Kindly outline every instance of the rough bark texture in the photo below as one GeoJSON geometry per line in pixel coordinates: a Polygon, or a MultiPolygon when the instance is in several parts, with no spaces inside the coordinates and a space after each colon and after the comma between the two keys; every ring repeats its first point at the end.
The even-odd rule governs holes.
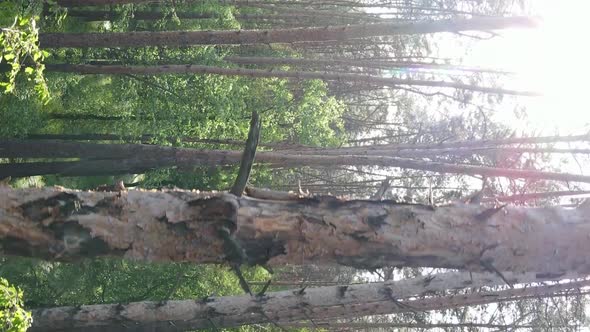
{"type": "Polygon", "coordinates": [[[402,23],[383,23],[363,25],[331,26],[333,27],[262,30],[212,31],[178,31],[144,32],[96,33],[41,33],[39,39],[40,47],[46,48],[67,47],[132,47],[155,46],[178,46],[199,45],[288,43],[302,41],[320,41],[343,40],[376,36],[406,34],[420,34],[440,32],[450,32],[476,30],[492,30],[519,27],[532,27],[536,25],[535,21],[526,17],[485,17],[487,18],[446,20],[426,22],[402,23]]]}
{"type": "MultiPolygon", "coordinates": [[[[309,289],[269,293],[261,297],[239,296],[160,302],[139,302],[124,304],[90,305],[78,307],[69,307],[38,309],[33,312],[34,324],[30,331],[139,331],[179,331],[203,328],[223,328],[251,324],[274,322],[278,324],[312,319],[348,318],[360,316],[415,311],[452,309],[463,306],[515,300],[533,296],[546,296],[577,289],[589,285],[590,281],[584,281],[546,286],[511,289],[507,290],[418,299],[406,299],[414,295],[422,296],[430,295],[442,285],[432,286],[438,282],[436,276],[431,278],[420,278],[384,283],[313,288],[309,289]]],[[[444,286],[454,285],[458,288],[470,287],[472,283],[467,275],[456,274],[458,278],[444,286]]],[[[498,279],[483,277],[494,285],[498,279]]]]}
{"type": "Polygon", "coordinates": [[[221,263],[227,260],[228,253],[218,232],[221,226],[226,227],[245,252],[242,262],[249,264],[279,264],[334,263],[368,269],[390,266],[425,266],[445,268],[461,268],[477,271],[491,269],[503,271],[560,274],[567,272],[590,273],[590,257],[586,254],[590,248],[590,206],[583,205],[575,209],[506,207],[493,213],[489,208],[462,204],[439,207],[359,200],[343,201],[330,197],[307,198],[289,201],[261,200],[224,194],[215,196],[187,191],[80,192],[53,188],[15,190],[2,186],[0,193],[0,242],[4,254],[37,257],[54,260],[69,260],[106,255],[155,261],[180,261],[200,263],[221,263]]]}
{"type": "Polygon", "coordinates": [[[170,65],[148,66],[114,65],[102,65],[46,64],[46,71],[65,72],[71,72],[85,74],[121,74],[144,75],[171,74],[212,74],[230,76],[271,77],[305,79],[319,79],[333,81],[360,82],[393,87],[400,85],[420,86],[461,89],[496,94],[531,96],[539,96],[539,93],[528,91],[521,91],[498,88],[485,87],[448,81],[434,81],[410,79],[404,79],[384,77],[361,74],[321,72],[297,71],[264,70],[237,68],[227,68],[211,66],[193,65],[170,65]]]}

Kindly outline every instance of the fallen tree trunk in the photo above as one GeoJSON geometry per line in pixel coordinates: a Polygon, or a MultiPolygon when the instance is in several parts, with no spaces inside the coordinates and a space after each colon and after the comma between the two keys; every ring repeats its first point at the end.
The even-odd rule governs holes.
{"type": "Polygon", "coordinates": [[[283,264],[328,263],[345,265],[363,269],[374,269],[386,266],[436,267],[477,271],[490,270],[560,274],[568,272],[590,274],[590,258],[586,253],[590,248],[590,206],[582,205],[576,209],[507,207],[499,209],[463,204],[435,207],[424,205],[402,204],[389,201],[341,200],[331,197],[306,198],[282,201],[255,199],[224,194],[199,193],[188,191],[168,191],[82,192],[52,188],[16,190],[0,187],[0,243],[4,254],[35,257],[53,260],[72,260],[106,255],[153,261],[171,261],[201,263],[221,263],[230,261],[253,265],[260,264],[279,265],[283,264]],[[228,238],[220,235],[220,229],[231,233],[231,245],[241,248],[237,257],[227,248],[228,238]]]}
{"type": "MultiPolygon", "coordinates": [[[[244,296],[212,297],[200,300],[167,301],[159,303],[147,301],[123,304],[89,305],[77,307],[62,307],[33,310],[33,326],[30,331],[90,332],[95,331],[179,331],[206,328],[226,328],[252,324],[269,323],[280,324],[305,320],[347,318],[370,315],[418,311],[450,309],[465,306],[517,300],[530,297],[556,296],[565,291],[575,290],[590,285],[589,280],[552,285],[444,296],[434,296],[417,299],[406,299],[414,295],[421,296],[431,294],[440,287],[430,285],[437,282],[437,276],[391,282],[344,286],[322,287],[269,293],[260,297],[244,296]]],[[[448,282],[444,287],[453,286],[463,288],[472,284],[467,274],[452,273],[441,277],[448,282]],[[452,280],[453,275],[458,279],[452,280]]],[[[483,281],[497,284],[499,279],[485,276],[481,280],[475,275],[476,283],[483,281]]]]}

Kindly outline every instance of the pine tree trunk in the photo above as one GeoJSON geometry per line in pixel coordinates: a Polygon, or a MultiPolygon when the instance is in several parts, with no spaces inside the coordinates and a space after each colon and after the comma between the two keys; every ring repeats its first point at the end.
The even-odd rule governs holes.
{"type": "MultiPolygon", "coordinates": [[[[477,147],[498,147],[503,145],[524,144],[538,144],[564,142],[590,141],[590,134],[584,134],[582,135],[560,136],[521,137],[515,137],[492,139],[486,139],[480,140],[476,139],[472,140],[466,140],[451,142],[416,144],[399,144],[395,143],[387,144],[366,145],[342,148],[348,151],[364,151],[368,149],[383,150],[391,149],[391,150],[414,149],[437,149],[477,147]]],[[[319,149],[317,148],[309,148],[312,149],[319,149]]]]}
{"type": "Polygon", "coordinates": [[[284,201],[241,198],[228,194],[197,193],[189,191],[154,192],[134,190],[121,192],[86,192],[63,190],[56,188],[14,190],[7,187],[0,187],[0,241],[4,254],[36,257],[54,260],[71,260],[105,255],[154,261],[181,261],[199,263],[223,263],[226,253],[224,237],[218,235],[220,228],[227,228],[246,254],[238,259],[247,264],[271,264],[332,263],[367,269],[389,266],[432,267],[477,270],[493,269],[501,271],[546,273],[559,275],[566,272],[590,273],[590,257],[586,254],[590,248],[590,205],[582,205],[576,209],[507,207],[495,211],[482,206],[460,204],[439,207],[364,200],[343,201],[328,197],[310,198],[284,201]]]}
{"type": "Polygon", "coordinates": [[[89,6],[101,6],[112,5],[133,4],[139,4],[160,3],[164,2],[161,0],[57,0],[57,4],[64,7],[89,6]]]}
{"type": "Polygon", "coordinates": [[[303,41],[317,41],[342,40],[378,36],[406,34],[422,34],[440,32],[452,32],[478,30],[493,30],[520,27],[535,27],[535,21],[525,17],[487,17],[475,19],[464,19],[408,23],[399,24],[395,23],[382,23],[363,25],[336,26],[317,28],[303,28],[264,30],[216,31],[179,31],[145,32],[93,33],[41,33],[39,37],[40,47],[47,48],[72,47],[129,47],[162,46],[215,45],[226,44],[254,44],[287,43],[303,41]]]}
{"type": "Polygon", "coordinates": [[[524,202],[536,200],[568,196],[589,195],[590,191],[576,190],[570,191],[556,191],[546,192],[530,193],[518,194],[507,196],[500,196],[487,198],[483,198],[481,202],[492,202],[496,201],[503,202],[524,202]]]}
{"type": "MultiPolygon", "coordinates": [[[[207,328],[224,328],[272,322],[278,324],[319,319],[323,320],[348,318],[371,315],[451,309],[466,306],[510,301],[533,297],[561,296],[563,291],[575,291],[582,287],[590,285],[590,281],[585,281],[543,286],[474,293],[465,295],[455,295],[408,300],[412,294],[418,296],[431,295],[441,288],[429,286],[436,281],[436,275],[432,281],[427,278],[419,278],[391,282],[356,285],[324,287],[268,293],[260,298],[249,296],[234,296],[181,301],[151,302],[138,302],[125,304],[89,305],[77,307],[63,307],[34,310],[33,315],[33,326],[29,331],[60,331],[64,332],[105,330],[112,331],[153,331],[174,331],[207,328]]],[[[459,278],[448,285],[454,284],[454,288],[463,288],[472,282],[468,278],[459,278]],[[463,285],[456,281],[464,281],[463,285]]],[[[497,279],[489,282],[497,285],[497,279]]]]}
{"type": "MultiPolygon", "coordinates": [[[[249,14],[233,14],[236,19],[245,21],[256,20],[299,20],[302,18],[324,18],[326,17],[319,14],[315,14],[302,15],[292,15],[270,14],[263,15],[249,14]]],[[[115,12],[104,10],[78,10],[72,9],[68,11],[68,16],[73,17],[78,17],[84,20],[91,21],[100,21],[104,20],[111,21],[117,17],[115,12]]],[[[153,11],[133,11],[133,19],[138,20],[158,20],[163,18],[167,15],[163,12],[153,11]]],[[[204,19],[219,18],[219,15],[215,13],[203,13],[177,12],[174,14],[181,19],[204,19]]]]}
{"type": "MultiPolygon", "coordinates": [[[[68,16],[73,17],[79,17],[88,21],[111,21],[116,18],[116,13],[111,11],[75,10],[68,10],[68,16]]],[[[143,11],[133,11],[133,19],[138,20],[158,20],[163,18],[167,15],[161,12],[143,11]]],[[[209,19],[219,17],[211,13],[193,13],[179,12],[174,14],[181,19],[209,19]]]]}
{"type": "MultiPolygon", "coordinates": [[[[507,145],[542,144],[549,143],[590,141],[590,134],[583,135],[557,136],[517,137],[478,140],[478,139],[460,141],[422,144],[383,144],[365,145],[350,147],[344,147],[339,149],[345,151],[359,151],[371,149],[380,150],[409,150],[432,149],[469,148],[497,148],[507,145]]],[[[123,139],[148,139],[152,137],[149,133],[138,137],[124,136],[108,134],[31,134],[26,138],[33,139],[94,140],[118,140],[124,137],[123,139]]],[[[199,139],[188,137],[179,137],[177,138],[191,142],[197,142],[234,145],[243,145],[244,141],[225,139],[199,139]]],[[[385,136],[349,141],[349,143],[361,143],[376,140],[380,140],[399,137],[399,135],[393,136],[385,136]]],[[[318,150],[324,148],[307,147],[299,145],[291,145],[290,149],[296,148],[300,150],[318,150]]],[[[266,143],[268,147],[282,148],[288,145],[280,143],[266,143]]],[[[174,137],[173,140],[178,139],[174,137]]]]}
{"type": "MultiPolygon", "coordinates": [[[[97,144],[74,142],[0,140],[0,157],[37,158],[81,158],[86,160],[66,162],[59,162],[54,166],[48,166],[52,163],[0,163],[0,177],[16,176],[28,176],[49,174],[74,175],[99,175],[131,173],[140,173],[161,167],[179,167],[185,169],[191,169],[198,166],[216,166],[238,164],[241,159],[241,151],[227,150],[211,150],[180,148],[151,145],[131,144],[97,144]]],[[[353,155],[324,155],[321,149],[314,154],[304,153],[293,150],[277,152],[260,151],[256,157],[257,162],[268,163],[275,166],[296,167],[304,166],[361,165],[403,168],[444,173],[530,179],[542,179],[590,183],[590,176],[574,174],[503,168],[448,163],[396,157],[357,154],[353,155]]]]}
{"type": "MultiPolygon", "coordinates": [[[[481,328],[482,331],[492,330],[493,331],[515,331],[527,329],[531,330],[535,328],[541,329],[541,327],[533,324],[504,324],[482,323],[391,323],[355,322],[348,323],[315,321],[307,323],[290,323],[282,324],[283,327],[296,328],[312,328],[330,331],[381,331],[381,329],[388,329],[385,331],[390,331],[396,329],[404,328],[410,331],[418,331],[438,329],[451,329],[451,331],[477,331],[477,328],[481,328]]],[[[557,324],[550,327],[555,328],[569,328],[575,331],[576,325],[561,325],[557,324]]]]}
{"type": "MultiPolygon", "coordinates": [[[[111,134],[30,134],[25,137],[31,140],[47,140],[100,141],[139,141],[145,144],[154,139],[157,136],[150,134],[145,134],[134,136],[111,134]]],[[[199,143],[221,145],[244,146],[244,140],[230,139],[215,139],[201,138],[186,136],[180,136],[178,137],[171,136],[163,138],[170,142],[175,142],[179,141],[193,143],[199,143]]],[[[304,146],[301,145],[277,142],[278,143],[259,143],[258,146],[279,149],[293,149],[304,146]]]]}
{"type": "Polygon", "coordinates": [[[538,96],[539,93],[528,91],[506,90],[508,89],[486,87],[447,81],[434,81],[410,79],[404,79],[348,73],[317,72],[297,71],[263,70],[239,68],[227,68],[211,66],[193,65],[170,65],[148,66],[106,65],[86,65],[64,64],[46,64],[46,71],[78,73],[83,74],[116,74],[139,75],[182,74],[212,74],[230,76],[245,76],[259,78],[273,78],[318,79],[327,81],[360,82],[383,86],[395,87],[399,85],[420,86],[461,89],[496,94],[531,96],[538,96]]]}
{"type": "Polygon", "coordinates": [[[132,119],[134,117],[119,115],[108,115],[90,114],[62,113],[52,112],[45,115],[50,119],[58,120],[81,121],[89,120],[104,121],[119,121],[132,119]]]}
{"type": "Polygon", "coordinates": [[[389,61],[369,60],[347,59],[314,59],[292,58],[264,57],[228,56],[223,59],[232,63],[246,65],[289,65],[305,67],[317,67],[324,68],[327,66],[339,66],[360,67],[381,69],[400,68],[431,69],[472,72],[503,74],[510,74],[510,72],[498,70],[446,64],[441,64],[429,62],[409,61],[389,61]]]}

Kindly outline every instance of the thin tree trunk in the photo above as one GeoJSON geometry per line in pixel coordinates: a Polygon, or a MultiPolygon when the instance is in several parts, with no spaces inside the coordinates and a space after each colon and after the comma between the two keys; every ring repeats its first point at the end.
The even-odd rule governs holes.
{"type": "MultiPolygon", "coordinates": [[[[79,17],[88,21],[100,21],[104,20],[111,21],[116,17],[116,13],[104,10],[100,11],[88,10],[68,10],[68,16],[73,17],[79,17]]],[[[161,12],[141,11],[133,11],[133,18],[137,20],[158,20],[163,18],[167,15],[161,12]]],[[[176,12],[176,17],[183,19],[206,19],[219,17],[212,13],[196,13],[176,12]]]]}
{"type": "Polygon", "coordinates": [[[590,191],[553,191],[551,192],[527,193],[505,196],[501,196],[485,198],[482,199],[482,202],[492,202],[496,201],[503,202],[523,202],[540,199],[554,198],[559,197],[568,196],[589,195],[590,191]]]}
{"type": "MultiPolygon", "coordinates": [[[[585,134],[581,135],[561,136],[522,137],[515,137],[492,139],[487,139],[477,140],[479,139],[457,141],[453,142],[405,144],[392,143],[390,144],[381,144],[364,146],[346,147],[347,150],[356,150],[360,151],[368,149],[384,150],[421,149],[441,149],[467,147],[490,147],[506,145],[523,144],[539,144],[563,142],[567,142],[590,141],[590,134],[585,134]]],[[[316,148],[310,147],[309,149],[318,149],[316,148]]]]}
{"type": "Polygon", "coordinates": [[[286,64],[291,65],[306,67],[312,66],[316,67],[335,66],[342,66],[361,67],[382,69],[397,68],[435,69],[444,70],[487,73],[504,74],[513,74],[510,72],[491,69],[470,67],[457,65],[441,64],[429,62],[409,61],[388,61],[337,59],[314,59],[292,58],[262,57],[228,56],[223,59],[234,64],[273,65],[282,65],[286,64]]]}
{"type": "Polygon", "coordinates": [[[371,21],[384,21],[389,20],[382,18],[377,14],[371,14],[364,12],[358,12],[330,10],[310,9],[298,7],[298,8],[291,6],[274,6],[267,3],[255,3],[249,2],[237,6],[242,7],[249,7],[263,9],[275,12],[290,14],[294,16],[299,15],[305,15],[318,14],[322,15],[327,19],[331,18],[346,19],[353,19],[371,21]]]}
{"type": "Polygon", "coordinates": [[[479,155],[498,155],[502,156],[511,155],[519,155],[523,153],[550,154],[548,153],[563,154],[590,154],[590,149],[579,149],[541,148],[519,147],[486,146],[480,147],[459,147],[434,149],[404,149],[400,150],[392,149],[380,149],[375,146],[364,146],[364,150],[358,147],[345,148],[336,148],[332,149],[326,148],[319,150],[302,149],[293,151],[294,153],[314,155],[320,151],[322,155],[362,155],[383,156],[402,157],[411,158],[426,157],[433,158],[439,156],[461,156],[478,154],[479,155]]]}
{"type": "MultiPolygon", "coordinates": [[[[135,136],[111,134],[30,134],[25,137],[32,140],[63,140],[86,141],[138,141],[144,144],[148,143],[157,137],[151,134],[144,134],[135,136]]],[[[190,143],[217,144],[239,146],[244,146],[245,140],[213,139],[190,137],[165,137],[164,139],[170,142],[175,142],[180,141],[190,143]]],[[[294,149],[304,147],[303,145],[277,142],[278,143],[259,143],[258,146],[279,149],[294,149]]]]}
{"type": "Polygon", "coordinates": [[[222,263],[229,253],[224,250],[224,238],[218,235],[220,227],[229,228],[235,241],[244,251],[243,264],[279,264],[334,263],[367,269],[395,266],[431,267],[478,270],[492,269],[502,271],[560,274],[567,272],[590,274],[590,257],[586,254],[590,248],[590,205],[583,205],[575,209],[506,207],[496,210],[480,206],[459,204],[439,207],[359,200],[343,201],[328,197],[285,201],[239,198],[229,194],[196,193],[189,191],[156,192],[133,190],[126,192],[80,192],[53,188],[16,190],[0,186],[0,240],[4,254],[36,257],[54,260],[71,260],[105,255],[156,261],[185,261],[197,263],[222,263]]]}
{"type": "MultiPolygon", "coordinates": [[[[579,136],[532,137],[520,139],[511,139],[494,141],[490,140],[478,140],[450,143],[423,145],[419,144],[407,145],[388,144],[384,145],[369,145],[331,149],[322,148],[321,154],[345,155],[350,154],[363,154],[374,155],[378,153],[383,153],[396,156],[407,157],[413,154],[422,157],[443,154],[454,154],[475,153],[479,151],[521,153],[558,153],[581,154],[590,154],[590,149],[583,149],[569,148],[565,149],[557,148],[511,147],[503,147],[503,145],[518,144],[530,144],[554,142],[563,142],[585,140],[590,140],[590,136],[583,135],[579,136]],[[419,150],[433,150],[428,152],[419,150]],[[533,142],[536,138],[539,142],[533,142]]],[[[30,134],[25,137],[32,140],[72,140],[91,141],[95,140],[104,141],[135,141],[148,142],[156,136],[149,134],[131,136],[112,134],[30,134]]],[[[214,139],[187,137],[166,137],[165,139],[172,142],[179,141],[185,142],[244,146],[244,140],[226,139],[214,139]]],[[[259,143],[259,146],[273,148],[280,151],[285,150],[293,150],[297,153],[304,154],[315,154],[316,148],[299,144],[279,142],[275,143],[259,143]]],[[[365,142],[374,140],[374,138],[349,141],[349,143],[365,142]]],[[[399,135],[390,137],[399,137],[399,135]]]]}
{"type": "MultiPolygon", "coordinates": [[[[48,166],[52,163],[8,163],[0,164],[0,177],[16,176],[28,176],[48,174],[75,175],[86,175],[140,173],[156,168],[169,167],[179,167],[185,169],[191,169],[197,166],[215,166],[237,164],[241,159],[241,151],[193,149],[135,144],[97,144],[73,142],[51,141],[36,142],[12,140],[0,140],[0,157],[39,158],[84,158],[89,160],[56,163],[58,166],[48,166]],[[48,169],[54,172],[46,173],[48,169]]],[[[529,179],[541,179],[590,183],[590,176],[567,173],[550,172],[458,164],[385,156],[361,155],[322,155],[322,150],[316,150],[317,154],[303,154],[291,151],[287,152],[259,152],[256,159],[258,162],[290,167],[311,166],[356,165],[395,167],[443,173],[529,179]]]]}
{"type": "MultiPolygon", "coordinates": [[[[499,331],[506,331],[524,329],[540,329],[540,327],[533,324],[504,324],[482,323],[398,323],[384,323],[362,322],[353,322],[347,323],[314,321],[307,323],[288,323],[282,324],[283,327],[298,328],[312,328],[336,331],[344,331],[349,330],[353,331],[386,329],[403,328],[419,331],[423,329],[442,329],[444,328],[460,330],[481,328],[499,331]]],[[[553,328],[575,328],[575,325],[552,325],[553,328]]]]}
{"type": "MultiPolygon", "coordinates": [[[[380,314],[388,314],[413,311],[442,310],[466,306],[518,300],[523,298],[565,295],[558,293],[575,290],[589,285],[590,281],[572,282],[570,283],[458,295],[398,301],[407,298],[407,294],[418,288],[418,294],[428,294],[424,278],[418,278],[389,283],[378,283],[358,285],[313,288],[301,290],[266,293],[263,300],[250,296],[237,296],[210,298],[200,301],[193,300],[157,302],[138,302],[126,304],[89,305],[77,307],[63,307],[33,310],[33,326],[30,331],[60,331],[67,332],[82,331],[89,332],[98,329],[113,331],[163,331],[174,331],[214,327],[223,328],[254,324],[274,322],[279,325],[304,320],[346,318],[380,314]],[[411,290],[404,289],[401,285],[408,285],[411,290]]],[[[460,289],[466,285],[457,285],[460,289]]]]}
{"type": "Polygon", "coordinates": [[[46,115],[49,119],[60,120],[64,120],[77,121],[86,120],[109,121],[117,121],[126,120],[134,118],[134,116],[113,115],[87,114],[65,113],[59,113],[51,112],[46,115]]]}
{"type": "Polygon", "coordinates": [[[89,6],[102,6],[111,5],[132,4],[139,4],[160,3],[164,2],[161,0],[57,0],[57,4],[64,7],[89,6]]]}
{"type": "Polygon", "coordinates": [[[45,48],[74,47],[124,47],[167,46],[211,45],[228,44],[254,44],[287,43],[302,41],[314,41],[343,40],[377,36],[407,34],[422,34],[440,32],[452,32],[478,30],[493,30],[520,27],[532,28],[536,25],[535,21],[526,17],[489,17],[491,18],[464,19],[396,24],[397,23],[382,23],[362,25],[335,26],[331,27],[260,30],[216,31],[178,31],[144,32],[94,33],[41,33],[39,37],[40,47],[45,48]]]}
{"type": "MultiPolygon", "coordinates": [[[[78,17],[90,21],[95,20],[99,21],[104,20],[112,21],[116,16],[115,12],[104,10],[76,10],[72,9],[68,11],[68,16],[73,17],[78,17]]],[[[297,20],[303,17],[319,18],[322,17],[320,14],[296,15],[266,14],[265,15],[247,14],[234,14],[235,19],[246,20],[297,20]]],[[[166,14],[162,12],[152,11],[133,11],[133,19],[138,20],[156,20],[164,18],[166,14]]],[[[201,13],[177,12],[174,14],[181,19],[204,19],[219,18],[219,15],[215,13],[201,13]]]]}
{"type": "MultiPolygon", "coordinates": [[[[341,282],[333,281],[307,280],[291,281],[278,280],[280,281],[273,280],[271,284],[274,286],[290,286],[291,288],[310,287],[323,287],[328,286],[345,285],[341,282]]],[[[248,281],[249,285],[259,286],[263,286],[267,284],[267,282],[255,281],[248,281]]],[[[353,282],[351,283],[346,283],[346,285],[365,284],[360,282],[353,282]]]]}
{"type": "MultiPolygon", "coordinates": [[[[153,135],[147,134],[135,136],[122,135],[114,134],[94,134],[30,134],[26,136],[27,139],[34,140],[70,140],[93,141],[97,140],[100,141],[148,141],[154,137],[153,135]]],[[[173,138],[174,140],[177,138],[173,138]]]]}
{"type": "Polygon", "coordinates": [[[400,85],[420,86],[461,89],[496,94],[531,96],[540,96],[538,92],[510,90],[499,88],[483,87],[474,85],[445,81],[434,81],[392,78],[361,74],[343,73],[320,72],[265,70],[238,68],[226,68],[213,66],[191,65],[170,65],[148,66],[108,65],[85,65],[63,64],[46,64],[46,71],[78,73],[83,74],[116,74],[139,75],[182,74],[212,74],[230,76],[266,77],[271,78],[319,79],[330,81],[360,82],[393,87],[400,85]]]}

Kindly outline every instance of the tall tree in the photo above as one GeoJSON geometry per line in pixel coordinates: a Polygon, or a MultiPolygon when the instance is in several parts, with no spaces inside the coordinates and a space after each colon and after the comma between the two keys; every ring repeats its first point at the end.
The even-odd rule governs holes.
{"type": "MultiPolygon", "coordinates": [[[[107,329],[111,331],[128,331],[129,325],[142,330],[175,331],[214,327],[221,328],[263,323],[272,323],[279,324],[307,320],[345,318],[374,314],[386,314],[437,309],[442,310],[471,305],[511,301],[533,297],[560,296],[565,291],[577,291],[581,288],[590,285],[589,280],[551,285],[494,291],[477,292],[466,294],[403,300],[415,294],[419,297],[425,294],[432,294],[437,287],[430,287],[431,282],[436,280],[436,276],[431,277],[410,279],[395,282],[344,286],[324,287],[269,293],[258,297],[244,296],[209,298],[200,300],[168,301],[163,303],[141,302],[124,304],[94,305],[41,309],[34,311],[34,324],[31,331],[62,331],[66,332],[83,331],[94,328],[107,329]]],[[[465,283],[450,282],[460,289],[471,283],[469,279],[457,278],[465,283]]],[[[498,281],[491,279],[492,284],[498,281]]]]}
{"type": "Polygon", "coordinates": [[[421,86],[462,89],[487,93],[528,96],[538,96],[539,93],[528,91],[520,91],[498,88],[486,87],[447,81],[435,81],[392,78],[359,74],[326,72],[292,71],[270,70],[272,71],[240,68],[227,68],[211,66],[193,65],[170,65],[148,66],[102,65],[47,64],[45,68],[49,71],[68,72],[86,74],[128,74],[133,75],[178,74],[212,74],[234,76],[265,77],[271,77],[305,79],[316,79],[367,83],[375,85],[382,85],[392,87],[400,85],[421,86]]]}
{"type": "Polygon", "coordinates": [[[317,28],[305,28],[262,30],[214,31],[179,31],[145,32],[95,33],[40,33],[39,38],[40,47],[47,48],[72,47],[132,47],[155,46],[178,46],[201,45],[286,43],[304,41],[343,40],[376,36],[408,34],[424,34],[429,33],[480,30],[480,31],[522,27],[530,28],[536,25],[533,19],[525,17],[490,17],[488,18],[465,19],[425,22],[403,23],[383,23],[360,25],[336,26],[317,28]]]}
{"type": "MultiPolygon", "coordinates": [[[[167,167],[178,167],[184,169],[191,169],[197,166],[215,166],[237,164],[241,159],[241,152],[233,150],[211,150],[180,148],[151,145],[133,144],[97,144],[73,142],[49,141],[42,142],[10,140],[0,140],[0,156],[5,157],[34,158],[83,158],[79,161],[8,163],[0,164],[0,177],[17,176],[28,176],[48,174],[77,175],[93,175],[142,173],[152,169],[167,167]]],[[[499,168],[484,166],[398,157],[386,155],[373,155],[364,153],[352,154],[348,153],[332,155],[333,150],[328,149],[325,155],[320,148],[312,154],[291,150],[273,152],[263,151],[257,154],[257,161],[283,167],[344,165],[356,165],[392,167],[447,173],[528,179],[542,179],[578,182],[590,182],[590,176],[568,173],[551,172],[510,168],[499,168]]]]}

